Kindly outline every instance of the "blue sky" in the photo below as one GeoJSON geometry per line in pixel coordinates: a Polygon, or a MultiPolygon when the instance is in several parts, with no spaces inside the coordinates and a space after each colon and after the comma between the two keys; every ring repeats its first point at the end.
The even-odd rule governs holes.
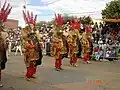
{"type": "MultiPolygon", "coordinates": [[[[48,8],[46,9],[37,10],[42,13],[38,15],[39,19],[42,20],[49,20],[53,17],[51,15],[55,14],[54,13],[51,9],[48,8]]],[[[47,6],[47,3],[41,2],[41,0],[30,0],[30,1],[29,5],[36,6],[44,7],[47,6]]]]}
{"type": "MultiPolygon", "coordinates": [[[[51,20],[49,19],[53,18],[53,16],[55,12],[62,13],[62,14],[65,13],[69,12],[70,13],[83,13],[78,16],[83,15],[87,15],[87,16],[89,15],[94,18],[101,18],[101,11],[109,1],[112,1],[110,0],[30,0],[29,3],[29,4],[33,6],[48,7],[45,9],[39,9],[38,11],[42,13],[40,15],[39,13],[39,18],[42,20],[51,20]],[[79,11],[78,9],[79,7],[79,11]],[[88,13],[89,12],[91,13],[88,13]]],[[[74,15],[79,15],[77,14],[76,14],[74,15]]]]}

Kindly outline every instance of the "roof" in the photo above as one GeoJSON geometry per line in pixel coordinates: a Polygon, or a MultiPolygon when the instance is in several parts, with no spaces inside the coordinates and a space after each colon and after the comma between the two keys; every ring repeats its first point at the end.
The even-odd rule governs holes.
{"type": "Polygon", "coordinates": [[[109,22],[120,22],[120,19],[105,19],[102,21],[109,22]]]}

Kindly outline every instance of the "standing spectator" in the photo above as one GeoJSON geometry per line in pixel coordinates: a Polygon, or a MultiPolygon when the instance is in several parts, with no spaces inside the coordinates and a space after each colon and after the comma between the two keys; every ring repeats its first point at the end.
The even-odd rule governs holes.
{"type": "Polygon", "coordinates": [[[6,40],[6,54],[8,60],[8,54],[9,44],[9,40],[6,40]]]}
{"type": "Polygon", "coordinates": [[[19,50],[22,57],[22,54],[23,56],[21,44],[19,39],[16,43],[16,48],[15,57],[17,54],[19,50]]]}
{"type": "Polygon", "coordinates": [[[103,41],[101,37],[100,40],[98,42],[99,47],[102,47],[103,41]]]}
{"type": "Polygon", "coordinates": [[[94,26],[95,30],[98,30],[98,26],[97,21],[94,26]]]}

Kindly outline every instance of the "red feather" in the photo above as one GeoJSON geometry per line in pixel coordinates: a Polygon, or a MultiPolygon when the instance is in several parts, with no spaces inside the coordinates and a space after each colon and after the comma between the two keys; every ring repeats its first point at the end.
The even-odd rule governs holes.
{"type": "Polygon", "coordinates": [[[27,14],[28,24],[30,24],[30,19],[31,19],[29,11],[27,11],[27,14]]]}
{"type": "Polygon", "coordinates": [[[60,25],[60,14],[58,14],[58,25],[60,25]]]}
{"type": "Polygon", "coordinates": [[[12,8],[12,6],[9,10],[10,4],[8,4],[6,9],[4,11],[4,16],[2,17],[2,21],[5,22],[7,21],[7,16],[9,15],[12,8]]]}
{"type": "Polygon", "coordinates": [[[9,14],[10,14],[10,13],[12,9],[12,6],[6,13],[5,18],[4,16],[3,22],[6,22],[9,14]]]}
{"type": "Polygon", "coordinates": [[[72,23],[71,21],[72,28],[75,29],[80,30],[81,26],[81,25],[76,17],[72,23]]]}
{"type": "Polygon", "coordinates": [[[4,11],[7,1],[6,0],[2,8],[1,7],[1,11],[4,11]]]}
{"type": "Polygon", "coordinates": [[[4,13],[2,10],[0,13],[0,21],[2,21],[4,13]]]}
{"type": "Polygon", "coordinates": [[[4,10],[7,2],[5,0],[5,2],[2,8],[1,9],[1,14],[0,19],[2,22],[5,12],[4,11],[6,10],[4,10]]]}
{"type": "Polygon", "coordinates": [[[23,10],[23,15],[24,19],[27,24],[31,24],[34,25],[34,29],[36,25],[37,15],[34,16],[32,11],[30,15],[29,11],[27,11],[27,16],[23,10]]]}
{"type": "Polygon", "coordinates": [[[55,13],[55,19],[57,22],[57,15],[55,13]]]}
{"type": "Polygon", "coordinates": [[[31,12],[31,18],[30,23],[34,23],[33,16],[33,12],[31,12]]]}
{"type": "Polygon", "coordinates": [[[7,21],[8,16],[10,14],[12,7],[10,8],[10,4],[9,4],[6,6],[7,1],[6,0],[2,8],[1,8],[1,10],[0,10],[0,21],[5,22],[7,21]],[[6,7],[6,8],[5,8],[6,7]],[[10,9],[9,8],[10,8],[10,9]]]}
{"type": "Polygon", "coordinates": [[[56,17],[56,13],[55,16],[56,24],[61,27],[63,24],[63,18],[59,13],[56,17]]]}
{"type": "Polygon", "coordinates": [[[36,26],[37,15],[35,15],[34,21],[33,25],[36,26]]]}
{"type": "Polygon", "coordinates": [[[26,23],[28,23],[28,20],[24,11],[23,12],[23,16],[26,23]]]}
{"type": "Polygon", "coordinates": [[[8,11],[8,10],[10,6],[10,4],[8,4],[6,9],[4,10],[7,11],[8,11]]]}

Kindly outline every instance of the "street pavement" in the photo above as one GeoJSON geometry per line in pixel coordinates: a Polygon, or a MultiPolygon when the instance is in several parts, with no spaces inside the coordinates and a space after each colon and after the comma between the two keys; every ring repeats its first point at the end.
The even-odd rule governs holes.
{"type": "Polygon", "coordinates": [[[0,90],[120,90],[120,63],[118,62],[113,62],[103,61],[105,62],[92,61],[92,64],[84,64],[80,58],[78,64],[80,66],[76,67],[69,67],[69,59],[65,58],[64,60],[63,58],[63,66],[64,70],[60,72],[55,71],[54,66],[54,58],[46,56],[43,57],[43,62],[41,66],[38,66],[37,72],[36,76],[39,77],[35,80],[29,81],[29,82],[25,80],[25,77],[24,77],[26,70],[23,58],[23,56],[10,56],[6,66],[6,68],[3,72],[2,70],[2,81],[4,85],[4,87],[2,88],[0,88],[0,90]]]}

